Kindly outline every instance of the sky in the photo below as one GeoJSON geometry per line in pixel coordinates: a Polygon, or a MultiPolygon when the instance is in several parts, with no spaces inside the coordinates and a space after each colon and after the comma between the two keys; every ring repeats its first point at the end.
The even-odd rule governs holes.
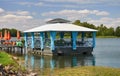
{"type": "Polygon", "coordinates": [[[23,31],[34,27],[44,25],[46,21],[57,18],[61,18],[69,20],[74,22],[75,20],[79,20],[82,22],[87,22],[94,25],[98,26],[102,24],[103,24],[108,27],[112,27],[117,28],[115,27],[120,26],[120,0],[0,0],[0,28],[14,28],[23,31]]]}

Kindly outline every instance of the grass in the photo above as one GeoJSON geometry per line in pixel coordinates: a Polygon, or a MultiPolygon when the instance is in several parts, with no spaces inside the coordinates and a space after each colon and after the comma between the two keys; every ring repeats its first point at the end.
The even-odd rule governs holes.
{"type": "Polygon", "coordinates": [[[1,51],[0,52],[0,64],[5,65],[13,65],[17,63],[12,59],[12,56],[5,52],[1,51]]]}
{"type": "Polygon", "coordinates": [[[20,66],[18,63],[19,59],[18,61],[14,59],[13,60],[13,56],[3,51],[0,51],[0,64],[4,65],[2,66],[8,66],[6,65],[12,66],[12,70],[16,71],[14,70],[20,70],[24,72],[25,71],[26,71],[25,67],[20,66]]]}
{"type": "MultiPolygon", "coordinates": [[[[105,67],[93,66],[86,66],[82,67],[78,67],[72,68],[58,69],[55,69],[51,75],[54,76],[120,76],[120,69],[118,68],[105,67]]],[[[51,71],[47,72],[49,71],[44,71],[44,75],[42,76],[49,76],[50,72],[51,71]]]]}

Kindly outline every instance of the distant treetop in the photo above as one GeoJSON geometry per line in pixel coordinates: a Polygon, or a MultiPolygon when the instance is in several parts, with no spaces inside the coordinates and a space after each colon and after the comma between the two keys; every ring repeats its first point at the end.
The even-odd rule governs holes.
{"type": "Polygon", "coordinates": [[[66,23],[71,22],[71,21],[59,18],[58,18],[45,22],[48,23],[66,23]]]}

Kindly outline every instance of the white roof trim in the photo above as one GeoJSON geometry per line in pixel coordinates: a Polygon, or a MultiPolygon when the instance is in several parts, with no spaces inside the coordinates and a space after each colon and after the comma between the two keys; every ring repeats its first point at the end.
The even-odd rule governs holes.
{"type": "Polygon", "coordinates": [[[68,31],[74,31],[83,32],[81,31],[87,32],[91,32],[98,31],[93,29],[92,29],[80,26],[74,25],[75,24],[63,23],[56,23],[52,24],[48,24],[37,27],[24,31],[25,32],[39,32],[52,31],[63,31],[67,32],[68,31]]]}

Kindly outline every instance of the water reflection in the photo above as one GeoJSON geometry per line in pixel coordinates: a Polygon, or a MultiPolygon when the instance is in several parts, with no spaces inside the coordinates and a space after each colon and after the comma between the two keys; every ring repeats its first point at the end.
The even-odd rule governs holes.
{"type": "Polygon", "coordinates": [[[95,57],[92,55],[84,55],[80,56],[82,55],[78,56],[42,56],[28,55],[23,56],[25,57],[25,67],[28,68],[32,69],[33,70],[37,70],[35,69],[42,70],[48,68],[51,70],[53,70],[55,68],[63,68],[68,67],[83,66],[90,66],[88,65],[93,66],[95,65],[95,57]]]}

